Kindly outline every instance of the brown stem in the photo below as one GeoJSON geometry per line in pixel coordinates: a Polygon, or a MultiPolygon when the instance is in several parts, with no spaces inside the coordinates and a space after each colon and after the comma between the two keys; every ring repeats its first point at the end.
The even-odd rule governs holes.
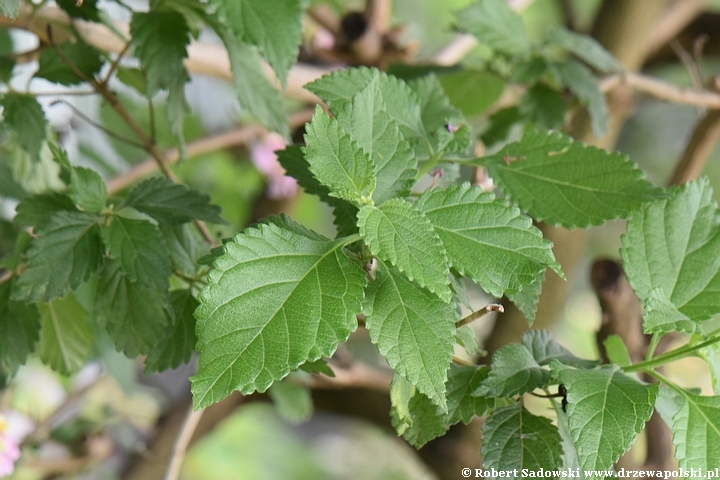
{"type": "Polygon", "coordinates": [[[490,304],[468,315],[460,320],[456,322],[455,327],[459,328],[472,322],[490,313],[495,312],[504,313],[504,306],[500,304],[490,304]]]}
{"type": "Polygon", "coordinates": [[[698,178],[702,172],[710,155],[713,151],[720,137],[720,110],[711,110],[699,122],[696,126],[682,156],[677,164],[673,173],[669,181],[669,185],[678,185],[698,178]]]}

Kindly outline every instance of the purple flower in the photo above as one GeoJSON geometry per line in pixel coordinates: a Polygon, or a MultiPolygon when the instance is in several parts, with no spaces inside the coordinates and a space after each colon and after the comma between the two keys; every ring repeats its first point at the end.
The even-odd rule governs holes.
{"type": "Polygon", "coordinates": [[[251,160],[255,166],[268,180],[268,187],[267,194],[269,198],[277,200],[291,197],[297,192],[297,184],[294,178],[286,176],[285,171],[278,161],[275,151],[285,148],[286,144],[282,136],[274,133],[269,133],[264,137],[262,141],[257,143],[252,146],[250,154],[251,160]]]}

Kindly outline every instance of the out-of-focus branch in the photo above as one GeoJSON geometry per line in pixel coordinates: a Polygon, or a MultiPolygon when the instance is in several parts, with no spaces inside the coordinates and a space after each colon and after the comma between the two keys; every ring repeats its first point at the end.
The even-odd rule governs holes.
{"type": "Polygon", "coordinates": [[[608,92],[620,85],[625,85],[635,90],[652,96],[659,99],[674,103],[691,105],[705,107],[711,109],[720,109],[720,94],[708,91],[697,91],[678,87],[663,81],[644,75],[627,72],[628,73],[617,74],[606,77],[599,82],[600,91],[608,92]]]}
{"type": "Polygon", "coordinates": [[[389,393],[392,379],[392,372],[389,370],[381,370],[372,367],[362,362],[356,360],[345,366],[340,366],[330,363],[336,377],[331,377],[324,375],[313,375],[312,378],[311,388],[322,389],[364,388],[384,393],[389,393]]]}
{"type": "Polygon", "coordinates": [[[669,185],[678,185],[698,178],[702,172],[710,155],[714,149],[720,137],[720,110],[713,110],[708,112],[704,118],[700,120],[695,128],[683,154],[676,167],[669,181],[669,185]]]}
{"type": "Polygon", "coordinates": [[[646,58],[651,56],[674,38],[695,18],[708,6],[708,0],[676,0],[663,14],[659,19],[649,38],[646,46],[645,55],[646,58]]]}
{"type": "Polygon", "coordinates": [[[180,469],[188,446],[199,423],[206,409],[196,410],[191,406],[174,445],[171,457],[164,480],[177,480],[180,473],[180,469]]]}

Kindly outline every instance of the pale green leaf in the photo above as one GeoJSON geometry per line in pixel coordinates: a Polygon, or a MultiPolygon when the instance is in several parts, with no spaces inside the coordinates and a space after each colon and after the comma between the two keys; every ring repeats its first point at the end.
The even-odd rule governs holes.
{"type": "Polygon", "coordinates": [[[507,55],[519,55],[523,56],[529,54],[531,47],[521,17],[511,9],[504,0],[480,0],[455,14],[459,27],[475,36],[479,41],[494,50],[507,55]]]}
{"type": "Polygon", "coordinates": [[[380,263],[376,273],[376,279],[369,284],[363,311],[366,316],[366,325],[372,341],[393,369],[418,388],[420,392],[431,399],[433,403],[446,410],[445,383],[447,379],[447,370],[452,359],[456,316],[451,305],[410,281],[395,269],[380,263]]]}
{"type": "Polygon", "coordinates": [[[330,188],[330,195],[359,204],[364,204],[369,202],[376,185],[375,167],[369,154],[364,151],[338,123],[335,119],[331,118],[318,106],[312,120],[306,127],[304,154],[310,169],[320,183],[330,188]]]}
{"type": "Polygon", "coordinates": [[[47,122],[42,108],[34,96],[30,95],[9,92],[3,94],[0,104],[3,108],[2,114],[4,118],[4,123],[17,134],[17,141],[20,147],[26,151],[34,162],[40,161],[40,152],[46,137],[47,122]]]}
{"type": "Polygon", "coordinates": [[[256,391],[264,391],[275,381],[281,379],[304,363],[333,355],[339,342],[344,341],[355,328],[366,281],[366,272],[343,253],[344,239],[320,242],[280,228],[273,224],[261,224],[256,228],[249,228],[224,245],[224,254],[217,258],[208,276],[208,284],[199,295],[200,306],[195,314],[198,321],[196,329],[199,339],[197,347],[201,354],[197,374],[191,379],[195,407],[200,408],[220,400],[236,389],[246,394],[256,391]]]}
{"type": "Polygon", "coordinates": [[[562,455],[561,439],[557,429],[548,418],[533,415],[525,409],[521,402],[516,404],[496,409],[488,415],[482,429],[483,434],[481,453],[483,457],[483,467],[487,470],[493,469],[505,471],[516,469],[520,471],[528,470],[532,472],[560,470],[562,455]]]}
{"type": "Polygon", "coordinates": [[[64,56],[82,73],[85,78],[80,77],[75,69],[71,68],[61,56],[52,48],[43,49],[40,55],[38,69],[33,76],[43,78],[51,82],[66,85],[76,85],[82,83],[88,79],[92,80],[102,69],[104,62],[99,51],[82,41],[74,43],[68,41],[58,47],[64,56]]]}
{"type": "Polygon", "coordinates": [[[645,180],[643,172],[624,155],[584,145],[559,132],[543,132],[531,131],[526,133],[520,141],[508,145],[496,154],[476,160],[476,163],[487,166],[491,176],[511,200],[534,218],[553,224],[560,224],[568,228],[595,225],[617,218],[626,218],[644,203],[662,196],[661,191],[645,180]]]}
{"type": "Polygon", "coordinates": [[[567,411],[569,426],[582,470],[608,470],[631,446],[653,412],[653,406],[659,390],[659,384],[645,385],[623,374],[619,367],[612,365],[592,370],[574,370],[555,361],[551,365],[555,377],[566,387],[568,404],[567,411]]]}
{"type": "Polygon", "coordinates": [[[29,354],[33,352],[37,341],[40,324],[37,308],[33,305],[11,299],[11,293],[17,277],[12,277],[0,284],[0,365],[13,371],[19,366],[24,364],[29,354]]]}
{"type": "Polygon", "coordinates": [[[330,377],[336,377],[334,372],[325,359],[321,358],[320,359],[310,362],[305,363],[300,366],[300,370],[310,373],[322,374],[326,375],[330,377]]]}
{"type": "Polygon", "coordinates": [[[411,398],[415,395],[416,391],[415,386],[399,374],[395,373],[390,384],[390,394],[392,423],[396,430],[398,435],[402,435],[408,427],[412,426],[413,420],[409,405],[411,398]]]}
{"type": "Polygon", "coordinates": [[[71,179],[67,194],[81,210],[91,212],[99,212],[104,208],[108,193],[105,182],[100,175],[91,169],[80,167],[75,167],[71,169],[71,179]]]}
{"type": "Polygon", "coordinates": [[[707,320],[720,311],[720,234],[718,209],[712,198],[712,189],[707,178],[703,177],[672,191],[672,198],[656,200],[638,212],[628,221],[625,234],[622,239],[623,247],[621,251],[628,280],[641,300],[650,298],[654,289],[660,288],[678,312],[694,321],[707,320]]]}
{"type": "Polygon", "coordinates": [[[390,198],[407,195],[415,181],[417,173],[417,161],[410,146],[401,133],[398,123],[389,116],[381,92],[379,77],[375,77],[363,89],[358,92],[337,117],[338,122],[345,132],[351,132],[350,136],[371,158],[375,168],[376,184],[372,197],[375,202],[379,204],[390,198]]]}
{"type": "Polygon", "coordinates": [[[604,94],[600,91],[598,83],[590,70],[582,64],[576,61],[569,60],[562,63],[552,63],[548,66],[558,79],[561,84],[568,88],[587,109],[591,119],[591,125],[593,134],[597,137],[603,136],[607,131],[609,119],[608,108],[604,94]]]}
{"type": "Polygon", "coordinates": [[[102,227],[101,234],[110,256],[118,262],[122,270],[131,282],[138,282],[142,285],[160,290],[167,290],[169,286],[168,278],[171,273],[170,259],[160,233],[156,226],[147,221],[128,218],[119,215],[109,218],[110,224],[102,227]]]}
{"type": "Polygon", "coordinates": [[[301,39],[303,9],[301,0],[265,0],[261,2],[254,0],[214,0],[209,3],[219,6],[221,13],[225,15],[225,21],[239,39],[247,43],[257,46],[261,51],[283,85],[287,82],[287,74],[297,57],[301,39]]]}
{"type": "Polygon", "coordinates": [[[145,373],[160,372],[170,368],[176,368],[181,364],[189,361],[194,350],[197,339],[195,332],[195,326],[196,322],[193,313],[199,304],[190,290],[175,290],[170,293],[169,301],[174,314],[173,323],[164,336],[150,351],[145,361],[145,373]]]}
{"type": "Polygon", "coordinates": [[[687,333],[695,333],[699,328],[699,324],[695,322],[679,311],[664,292],[662,288],[656,288],[651,290],[649,295],[643,302],[643,329],[645,333],[667,333],[673,331],[683,331],[687,333]]]}
{"type": "Polygon", "coordinates": [[[550,375],[548,370],[542,368],[533,357],[531,352],[522,344],[509,344],[500,349],[493,355],[490,373],[473,394],[477,396],[508,397],[522,394],[547,385],[550,380],[550,375]]]}
{"type": "Polygon", "coordinates": [[[452,296],[448,278],[449,270],[443,245],[428,218],[411,204],[401,199],[392,199],[377,207],[367,205],[358,212],[358,223],[360,234],[374,255],[393,264],[411,280],[435,293],[442,299],[449,302],[452,296]]]}
{"type": "Polygon", "coordinates": [[[420,197],[415,206],[419,210],[425,213],[445,248],[452,267],[459,272],[469,277],[493,296],[500,297],[506,292],[518,292],[526,285],[531,284],[548,266],[561,273],[559,264],[554,259],[551,242],[543,238],[541,231],[533,226],[531,218],[521,213],[519,209],[502,200],[496,200],[492,193],[483,193],[482,188],[465,183],[461,185],[452,185],[445,189],[438,188],[427,191],[420,197]]]}
{"type": "Polygon", "coordinates": [[[501,77],[489,72],[477,70],[463,70],[456,72],[442,74],[438,77],[443,89],[452,105],[461,110],[466,117],[474,117],[484,112],[499,99],[504,90],[505,82],[501,77]]]}
{"type": "Polygon", "coordinates": [[[434,132],[445,125],[448,121],[463,117],[459,109],[452,105],[438,77],[434,74],[430,74],[408,82],[408,86],[414,91],[420,102],[420,108],[422,123],[426,132],[434,132]]]}
{"type": "Polygon", "coordinates": [[[309,420],[313,413],[314,407],[310,391],[307,387],[299,385],[286,379],[274,383],[267,391],[281,417],[290,422],[298,424],[309,420]]]}
{"type": "Polygon", "coordinates": [[[129,280],[116,261],[108,261],[102,271],[98,285],[93,314],[98,324],[105,327],[115,346],[129,357],[133,358],[141,354],[149,354],[161,339],[166,338],[173,321],[173,313],[166,304],[165,295],[159,291],[129,280]]]}
{"type": "Polygon", "coordinates": [[[429,441],[444,434],[449,429],[449,425],[446,420],[445,415],[438,411],[440,408],[427,397],[421,393],[415,392],[411,398],[407,401],[407,408],[409,413],[409,417],[402,417],[395,407],[391,411],[392,423],[398,433],[407,441],[416,448],[420,448],[429,441]]]}
{"type": "Polygon", "coordinates": [[[194,228],[187,224],[176,226],[161,226],[160,231],[174,270],[176,270],[188,276],[193,277],[197,274],[200,267],[199,260],[207,250],[207,244],[203,242],[194,228]]]}
{"type": "Polygon", "coordinates": [[[210,203],[210,196],[190,188],[182,184],[175,184],[171,181],[163,177],[153,177],[138,184],[131,190],[121,205],[123,207],[131,207],[149,215],[162,224],[177,225],[197,219],[212,223],[222,224],[227,222],[220,217],[221,208],[210,203]]]}
{"type": "Polygon", "coordinates": [[[529,330],[522,335],[522,343],[530,352],[540,366],[549,365],[553,360],[557,360],[566,365],[582,368],[591,368],[598,365],[598,361],[580,359],[556,341],[548,330],[529,330]]]}
{"type": "Polygon", "coordinates": [[[479,356],[481,357],[487,355],[486,351],[479,347],[477,336],[475,332],[470,325],[464,325],[456,330],[456,337],[457,341],[464,349],[467,354],[471,356],[479,356]]]}
{"type": "Polygon", "coordinates": [[[531,284],[525,286],[518,292],[506,294],[507,298],[517,307],[526,319],[529,326],[533,324],[537,310],[537,306],[542,289],[542,285],[545,277],[545,273],[543,270],[531,284]]]}
{"type": "Polygon", "coordinates": [[[41,316],[41,328],[38,346],[38,353],[42,361],[56,372],[66,375],[76,372],[84,366],[93,350],[94,342],[93,330],[88,320],[86,311],[72,294],[62,299],[55,299],[46,304],[41,303],[37,305],[41,316]]]}
{"type": "Polygon", "coordinates": [[[708,365],[711,376],[711,380],[713,391],[716,395],[720,395],[720,343],[714,343],[709,346],[704,348],[698,352],[699,356],[705,360],[708,365]]]}
{"type": "Polygon", "coordinates": [[[357,92],[363,89],[374,79],[378,80],[382,94],[382,98],[386,105],[388,115],[400,125],[402,132],[406,139],[413,137],[421,137],[425,136],[420,111],[420,101],[415,92],[402,80],[373,68],[359,67],[361,68],[340,69],[306,85],[305,88],[318,96],[329,105],[334,113],[342,111],[344,105],[350,102],[357,92]]]}
{"type": "Polygon", "coordinates": [[[680,393],[684,400],[678,412],[674,415],[671,429],[673,433],[673,442],[676,447],[675,455],[678,461],[678,466],[684,470],[697,469],[707,472],[720,468],[720,396],[700,396],[684,390],[680,393]]]}
{"type": "Polygon", "coordinates": [[[43,227],[38,230],[38,236],[27,253],[28,266],[18,282],[13,295],[17,299],[34,303],[41,300],[49,301],[56,297],[62,297],[89,279],[90,275],[97,271],[101,263],[102,251],[97,217],[83,212],[60,211],[52,215],[50,221],[43,227]]]}
{"type": "Polygon", "coordinates": [[[603,345],[605,349],[606,355],[609,361],[622,367],[628,366],[632,364],[632,360],[625,344],[621,336],[614,334],[609,336],[604,340],[603,345]]]}
{"type": "Polygon", "coordinates": [[[20,0],[0,0],[0,12],[11,19],[15,19],[18,15],[19,11],[20,0]]]}
{"type": "Polygon", "coordinates": [[[574,54],[590,65],[602,72],[615,72],[623,70],[622,65],[597,41],[591,36],[571,31],[562,27],[553,27],[547,34],[547,42],[558,45],[574,54]]]}

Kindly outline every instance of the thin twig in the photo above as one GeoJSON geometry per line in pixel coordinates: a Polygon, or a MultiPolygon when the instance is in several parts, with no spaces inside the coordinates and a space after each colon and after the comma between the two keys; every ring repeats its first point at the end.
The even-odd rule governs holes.
{"type": "Polygon", "coordinates": [[[700,120],[694,130],[681,158],[678,162],[672,175],[669,181],[669,185],[678,185],[698,178],[704,169],[710,155],[713,151],[720,137],[720,110],[712,110],[707,113],[705,117],[700,120]]]}
{"type": "Polygon", "coordinates": [[[102,83],[107,85],[112,75],[118,67],[120,62],[125,54],[129,49],[131,45],[132,41],[130,40],[126,42],[124,47],[117,55],[116,59],[112,62],[104,79],[102,83]]]}
{"type": "Polygon", "coordinates": [[[490,304],[468,315],[460,320],[455,324],[456,328],[459,328],[472,322],[492,312],[504,313],[504,306],[500,304],[490,304]]]}
{"type": "Polygon", "coordinates": [[[58,99],[50,103],[50,107],[61,103],[67,105],[73,112],[75,114],[89,124],[105,133],[109,136],[119,141],[144,150],[144,146],[137,142],[126,138],[108,129],[102,125],[96,122],[70,103],[62,99],[58,99]]]}
{"type": "Polygon", "coordinates": [[[600,80],[599,85],[601,91],[605,93],[620,85],[626,85],[637,91],[647,94],[659,99],[674,103],[692,105],[705,107],[709,109],[720,109],[720,94],[707,91],[696,91],[680,88],[673,85],[654,78],[634,73],[627,72],[625,73],[611,75],[600,80]]]}
{"type": "Polygon", "coordinates": [[[192,404],[174,445],[170,461],[165,475],[163,480],[176,480],[179,475],[181,466],[191,439],[206,409],[194,410],[192,404]]]}
{"type": "Polygon", "coordinates": [[[46,32],[49,43],[53,49],[63,62],[82,80],[86,82],[91,84],[91,85],[95,83],[93,79],[90,78],[81,71],[65,54],[59,47],[54,40],[52,30],[52,26],[48,24],[46,32]]]}
{"type": "Polygon", "coordinates": [[[707,6],[709,0],[678,0],[673,3],[661,16],[652,30],[651,35],[647,41],[645,53],[646,58],[652,55],[674,38],[695,18],[703,12],[707,6]]]}

